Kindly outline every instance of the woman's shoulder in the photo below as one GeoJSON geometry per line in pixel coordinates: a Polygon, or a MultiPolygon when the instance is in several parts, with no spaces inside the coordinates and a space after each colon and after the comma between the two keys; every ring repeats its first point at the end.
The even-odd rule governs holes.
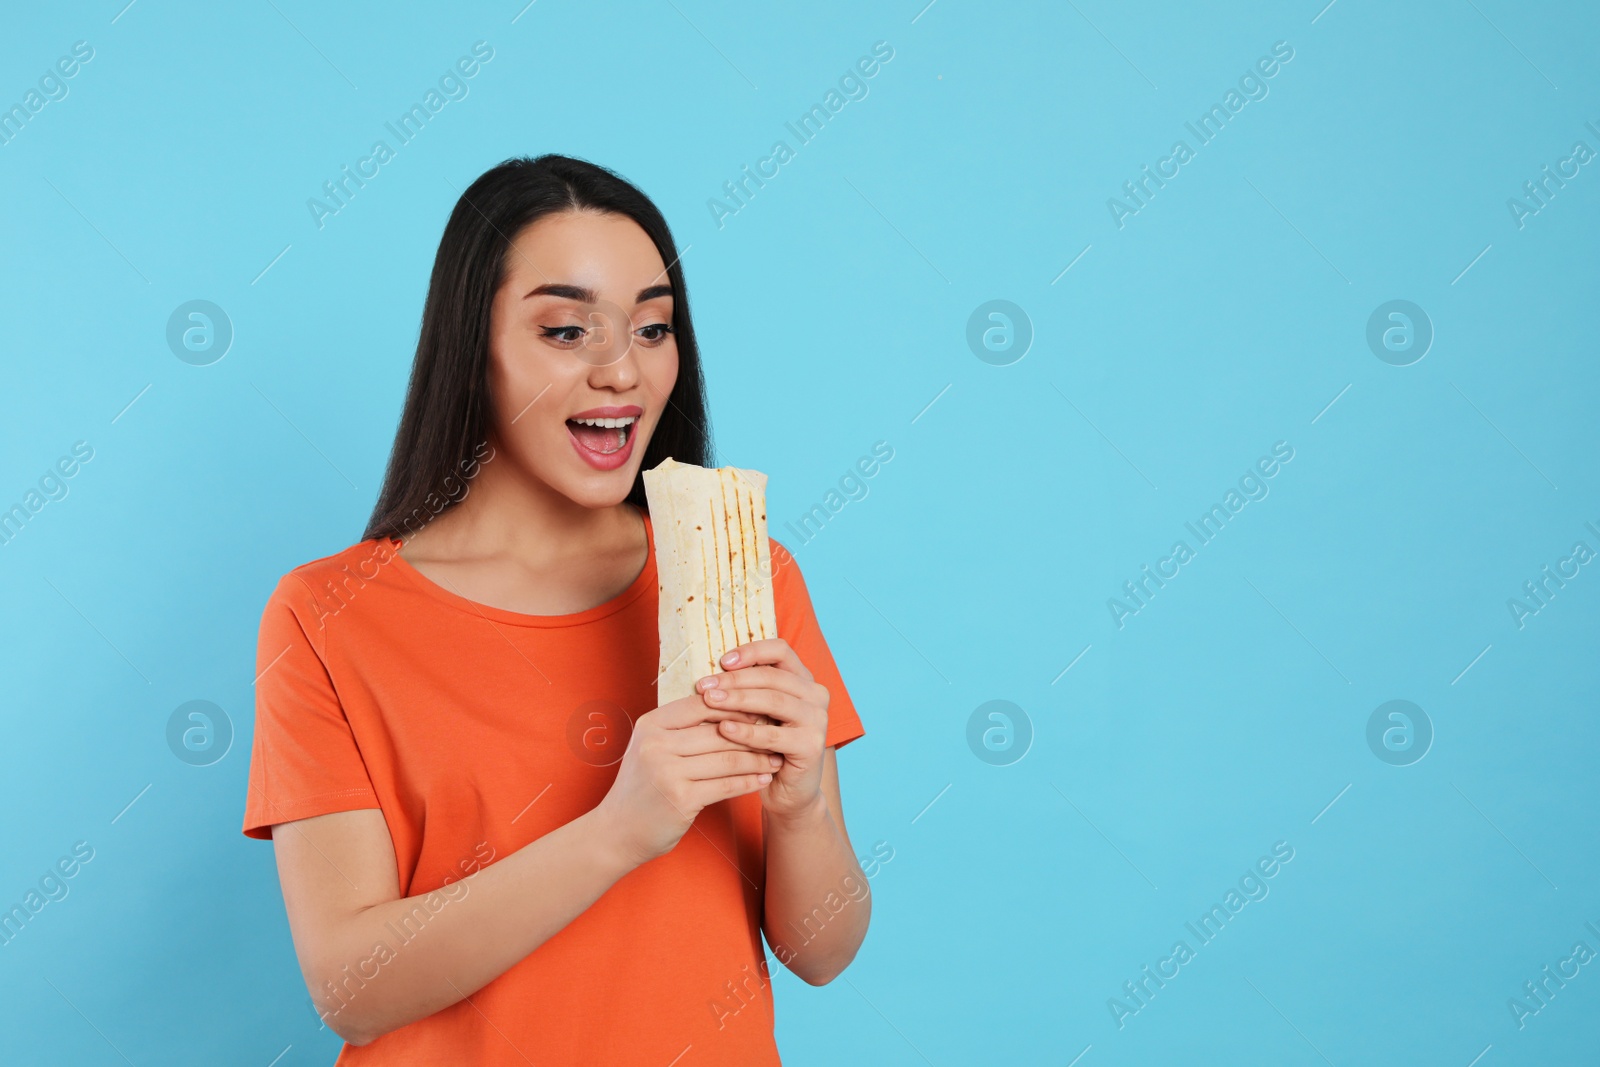
{"type": "Polygon", "coordinates": [[[360,541],[334,553],[302,563],[281,575],[269,599],[269,609],[276,605],[290,610],[295,614],[313,622],[330,613],[339,611],[363,588],[381,577],[387,565],[399,558],[399,545],[388,537],[360,541]]]}
{"type": "Polygon", "coordinates": [[[785,580],[790,571],[798,571],[798,566],[791,551],[779,540],[769,535],[768,541],[772,575],[775,583],[785,580]]]}
{"type": "Polygon", "coordinates": [[[775,600],[781,613],[785,613],[795,604],[803,605],[803,610],[809,610],[810,598],[808,586],[800,565],[794,554],[783,543],[769,535],[769,543],[772,583],[775,600]]]}

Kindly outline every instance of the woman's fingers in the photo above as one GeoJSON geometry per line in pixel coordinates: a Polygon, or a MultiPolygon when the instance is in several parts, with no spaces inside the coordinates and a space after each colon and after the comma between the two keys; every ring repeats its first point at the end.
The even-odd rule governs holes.
{"type": "Polygon", "coordinates": [[[733,671],[705,677],[696,682],[696,686],[708,708],[720,710],[736,710],[763,715],[791,725],[803,725],[816,717],[825,717],[829,701],[828,689],[819,683],[770,666],[751,666],[733,671]]]}
{"type": "Polygon", "coordinates": [[[690,756],[723,751],[749,750],[757,747],[741,741],[731,734],[723,734],[719,728],[722,722],[735,723],[739,725],[753,725],[726,718],[720,722],[707,722],[694,727],[671,732],[667,740],[671,752],[681,756],[690,756]]]}
{"type": "Polygon", "coordinates": [[[802,731],[791,727],[746,724],[729,720],[718,725],[721,736],[752,748],[785,755],[803,755],[807,750],[807,743],[802,731]]]}
{"type": "Polygon", "coordinates": [[[773,773],[782,765],[782,758],[770,753],[743,749],[732,749],[723,751],[682,757],[682,767],[690,781],[701,781],[716,778],[749,774],[773,773]]]}
{"type": "Polygon", "coordinates": [[[708,694],[716,690],[731,690],[743,688],[763,688],[786,692],[802,700],[814,698],[820,693],[827,693],[824,686],[773,666],[757,665],[703,677],[695,683],[696,690],[711,703],[708,694]]]}
{"type": "Polygon", "coordinates": [[[692,801],[698,810],[716,802],[756,792],[766,787],[772,780],[773,776],[770,772],[757,775],[736,775],[691,782],[689,791],[692,801]]]}
{"type": "Polygon", "coordinates": [[[755,716],[732,708],[717,708],[706,704],[702,695],[698,694],[670,702],[648,713],[652,722],[664,729],[687,729],[708,721],[714,722],[732,718],[755,722],[755,716]]]}
{"type": "Polygon", "coordinates": [[[726,669],[744,668],[753,665],[770,664],[810,681],[813,676],[786,641],[780,637],[747,643],[731,650],[722,657],[720,664],[726,669]]]}
{"type": "Polygon", "coordinates": [[[817,710],[800,698],[783,691],[753,687],[723,689],[720,685],[705,693],[708,706],[761,714],[784,724],[805,725],[817,710]]]}

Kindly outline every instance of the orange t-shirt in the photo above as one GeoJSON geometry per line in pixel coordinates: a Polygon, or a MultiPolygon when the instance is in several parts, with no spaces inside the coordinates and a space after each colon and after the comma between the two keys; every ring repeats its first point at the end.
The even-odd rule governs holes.
{"type": "MultiPolygon", "coordinates": [[[[653,538],[644,569],[623,593],[593,608],[560,617],[527,615],[469,601],[426,578],[399,555],[394,539],[369,540],[300,567],[281,579],[265,608],[259,635],[255,727],[243,833],[269,841],[273,824],[344,810],[379,808],[392,835],[402,897],[418,897],[443,888],[596,807],[612,785],[635,718],[656,707],[659,593],[653,538]]],[[[760,930],[765,872],[760,798],[751,794],[707,806],[672,851],[627,873],[573,922],[467,1000],[359,1046],[344,1046],[340,1066],[588,1064],[693,1067],[778,1064],[770,979],[760,930]]],[[[827,745],[841,746],[865,733],[818,625],[801,571],[785,547],[771,539],[777,629],[830,695],[827,745]]],[[[377,953],[345,970],[339,995],[353,998],[390,957],[377,953]]],[[[396,953],[430,915],[424,908],[385,942],[396,953]]]]}

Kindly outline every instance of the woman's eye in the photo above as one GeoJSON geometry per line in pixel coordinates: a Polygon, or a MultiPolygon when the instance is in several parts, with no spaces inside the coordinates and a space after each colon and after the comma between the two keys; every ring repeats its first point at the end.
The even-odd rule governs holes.
{"type": "MultiPolygon", "coordinates": [[[[564,326],[540,326],[541,337],[548,340],[557,347],[569,349],[580,347],[588,343],[605,344],[604,336],[609,332],[609,327],[604,321],[596,324],[594,338],[589,337],[590,331],[587,327],[574,325],[564,326]]],[[[663,322],[642,327],[634,333],[643,345],[652,347],[660,345],[674,330],[663,322]]]]}
{"type": "Polygon", "coordinates": [[[562,347],[574,347],[582,343],[585,328],[578,326],[550,327],[541,327],[543,337],[555,341],[562,347]]]}

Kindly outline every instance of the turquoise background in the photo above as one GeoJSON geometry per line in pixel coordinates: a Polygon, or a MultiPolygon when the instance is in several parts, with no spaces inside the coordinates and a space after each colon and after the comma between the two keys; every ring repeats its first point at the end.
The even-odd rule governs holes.
{"type": "Polygon", "coordinates": [[[1600,551],[1596,352],[1600,163],[1590,162],[1519,228],[1507,202],[1581,141],[1600,152],[1600,18],[1591,5],[1496,1],[1180,4],[817,3],[769,9],[692,0],[607,4],[320,5],[291,0],[228,6],[115,1],[12,9],[0,38],[0,106],[10,107],[80,39],[95,55],[0,152],[4,353],[0,507],[11,507],[79,440],[94,455],[0,552],[5,775],[0,903],[9,908],[78,840],[95,855],[0,953],[0,1062],[327,1065],[339,1045],[311,1011],[292,951],[270,847],[242,837],[257,621],[278,575],[358,539],[392,438],[435,246],[458,192],[503,157],[560,150],[614,167],[656,198],[678,235],[704,350],[719,460],[769,472],[774,534],[795,549],[868,734],[839,758],[856,850],[886,842],[869,937],[847,973],[817,990],[784,973],[776,986],[784,1061],[798,1064],[1544,1064],[1580,1061],[1600,1039],[1600,962],[1590,962],[1519,1028],[1508,1002],[1581,941],[1597,952],[1600,565],[1589,563],[1520,628],[1506,603],[1581,542],[1600,551]],[[320,230],[305,204],[480,39],[495,57],[320,230]],[[168,317],[195,298],[222,307],[235,333],[224,359],[195,367],[167,347],[168,317]],[[1435,334],[1423,359],[1396,367],[1367,345],[1368,317],[1397,298],[1420,306],[1435,334]],[[189,766],[167,746],[168,718],[191,699],[221,706],[234,736],[215,763],[189,766]],[[880,40],[895,54],[813,141],[798,148],[786,129],[880,40]],[[1396,766],[1366,740],[1374,709],[1397,698],[1422,708],[1434,736],[1422,759],[1396,766]],[[1203,148],[1185,130],[1281,40],[1294,58],[1203,148]],[[1209,945],[1185,931],[1279,841],[1294,854],[1209,945]],[[1294,454],[1208,545],[1185,530],[1281,440],[1294,454]],[[785,531],[881,440],[895,455],[808,543],[785,531]],[[1196,154],[1119,229],[1106,202],[1182,137],[1196,154]],[[707,202],[782,138],[796,155],[720,229],[707,202]],[[1020,306],[1032,346],[992,354],[966,340],[974,310],[997,298],[1020,306]],[[1119,628],[1107,603],[1183,537],[1195,556],[1119,628]],[[1110,1001],[1182,938],[1195,957],[1119,1026],[1110,1001]],[[969,719],[993,699],[1015,703],[1009,752],[969,746],[969,719]]]}

